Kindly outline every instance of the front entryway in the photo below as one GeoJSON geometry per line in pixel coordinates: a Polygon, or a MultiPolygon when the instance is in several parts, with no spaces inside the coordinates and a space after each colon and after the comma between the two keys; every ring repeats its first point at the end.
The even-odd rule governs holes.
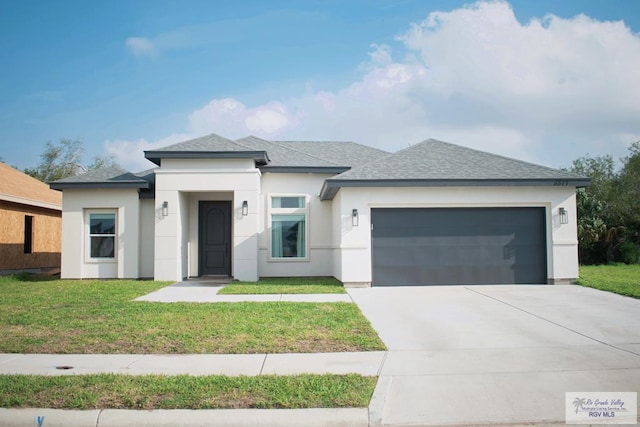
{"type": "Polygon", "coordinates": [[[218,275],[231,276],[231,201],[201,201],[199,204],[199,275],[218,275]]]}

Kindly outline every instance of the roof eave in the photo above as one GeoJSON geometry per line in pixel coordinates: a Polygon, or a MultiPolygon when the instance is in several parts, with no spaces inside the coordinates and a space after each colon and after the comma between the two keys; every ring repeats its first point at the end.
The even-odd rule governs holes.
{"type": "Polygon", "coordinates": [[[119,189],[129,188],[144,189],[149,188],[149,182],[144,182],[121,181],[119,182],[54,182],[50,183],[50,188],[54,190],[77,189],[96,189],[100,188],[119,189]]]}
{"type": "Polygon", "coordinates": [[[17,196],[6,194],[0,194],[0,201],[21,204],[21,205],[30,206],[48,209],[52,210],[61,211],[63,207],[59,204],[37,200],[29,199],[17,196]]]}
{"type": "Polygon", "coordinates": [[[330,174],[336,175],[350,170],[350,167],[326,167],[304,166],[271,166],[267,165],[260,168],[262,172],[281,173],[307,173],[330,174]]]}
{"type": "Polygon", "coordinates": [[[161,165],[161,159],[245,159],[253,159],[257,163],[264,164],[268,163],[269,159],[266,151],[144,151],[145,158],[159,166],[161,165]]]}
{"type": "Polygon", "coordinates": [[[341,187],[457,187],[510,186],[514,187],[537,186],[568,187],[574,187],[579,188],[591,185],[591,180],[587,178],[561,178],[557,179],[397,179],[393,180],[379,179],[363,180],[329,179],[325,180],[320,195],[321,200],[332,200],[335,196],[341,187]]]}

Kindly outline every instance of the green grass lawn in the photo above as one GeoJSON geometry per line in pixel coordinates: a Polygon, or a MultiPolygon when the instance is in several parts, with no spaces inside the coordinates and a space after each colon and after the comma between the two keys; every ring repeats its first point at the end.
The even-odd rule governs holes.
{"type": "Polygon", "coordinates": [[[385,346],[354,303],[338,303],[243,302],[239,303],[167,303],[137,302],[132,299],[168,285],[167,283],[144,281],[86,281],[54,280],[37,282],[0,277],[0,352],[15,353],[125,353],[216,353],[220,354],[249,353],[325,352],[384,350],[385,346]]]}
{"type": "Polygon", "coordinates": [[[580,266],[580,279],[576,282],[580,285],[594,288],[636,298],[640,298],[640,265],[630,265],[619,264],[615,265],[580,266]]]}
{"type": "Polygon", "coordinates": [[[258,282],[234,282],[226,286],[217,293],[220,294],[325,294],[329,293],[336,294],[344,294],[345,292],[341,282],[334,278],[328,277],[303,278],[288,277],[286,278],[263,278],[258,282]]]}
{"type": "Polygon", "coordinates": [[[207,409],[230,408],[302,408],[367,407],[376,383],[376,377],[365,377],[358,375],[313,375],[238,377],[216,376],[159,376],[155,375],[139,376],[100,374],[94,375],[54,376],[0,375],[0,407],[11,408],[96,409],[207,409]]]}

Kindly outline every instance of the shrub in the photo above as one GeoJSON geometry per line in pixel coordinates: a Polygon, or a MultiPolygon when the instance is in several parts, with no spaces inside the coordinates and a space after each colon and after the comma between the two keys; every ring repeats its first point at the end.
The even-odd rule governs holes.
{"type": "Polygon", "coordinates": [[[630,241],[627,241],[622,243],[618,249],[619,253],[619,259],[626,264],[640,264],[640,245],[630,241]]]}

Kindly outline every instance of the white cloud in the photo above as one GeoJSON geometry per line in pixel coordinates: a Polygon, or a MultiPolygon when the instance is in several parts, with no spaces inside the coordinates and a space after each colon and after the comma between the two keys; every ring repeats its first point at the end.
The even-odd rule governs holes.
{"type": "Polygon", "coordinates": [[[369,58],[369,62],[363,63],[360,68],[363,70],[368,71],[374,68],[379,67],[385,66],[393,62],[392,59],[392,50],[388,45],[384,44],[379,44],[373,43],[369,46],[372,50],[368,53],[369,58]]]}
{"type": "Polygon", "coordinates": [[[283,131],[294,121],[287,111],[284,105],[278,102],[272,102],[253,108],[248,108],[239,101],[231,98],[215,99],[202,108],[193,112],[189,117],[189,130],[195,134],[204,134],[214,132],[232,138],[236,138],[253,133],[258,133],[264,136],[272,135],[283,131]]]}
{"type": "Polygon", "coordinates": [[[267,108],[268,109],[259,109],[249,116],[245,118],[244,122],[246,127],[253,132],[258,132],[268,134],[278,131],[286,127],[289,123],[289,119],[284,108],[271,109],[267,108]]]}
{"type": "Polygon", "coordinates": [[[130,37],[125,42],[126,46],[135,56],[140,57],[154,57],[157,55],[157,51],[156,47],[153,42],[149,39],[144,37],[130,37]]]}
{"type": "Polygon", "coordinates": [[[640,87],[636,71],[640,68],[640,37],[620,22],[601,22],[582,15],[569,19],[549,15],[523,24],[517,21],[509,4],[502,1],[476,3],[453,11],[430,13],[423,21],[413,24],[398,39],[402,44],[397,54],[387,45],[372,44],[368,63],[361,65],[362,75],[358,80],[338,91],[307,91],[294,98],[268,101],[260,105],[248,106],[233,98],[215,99],[189,116],[187,134],[194,136],[212,132],[233,138],[254,134],[268,138],[347,139],[393,151],[430,137],[447,140],[476,148],[556,166],[569,165],[571,160],[587,153],[624,155],[630,139],[640,135],[640,87]]]}
{"type": "Polygon", "coordinates": [[[130,171],[136,172],[145,170],[156,166],[144,157],[144,151],[156,149],[184,141],[194,136],[190,134],[173,134],[151,142],[144,139],[133,140],[121,140],[123,139],[107,140],[104,144],[104,148],[107,155],[115,157],[120,166],[130,171]]]}

